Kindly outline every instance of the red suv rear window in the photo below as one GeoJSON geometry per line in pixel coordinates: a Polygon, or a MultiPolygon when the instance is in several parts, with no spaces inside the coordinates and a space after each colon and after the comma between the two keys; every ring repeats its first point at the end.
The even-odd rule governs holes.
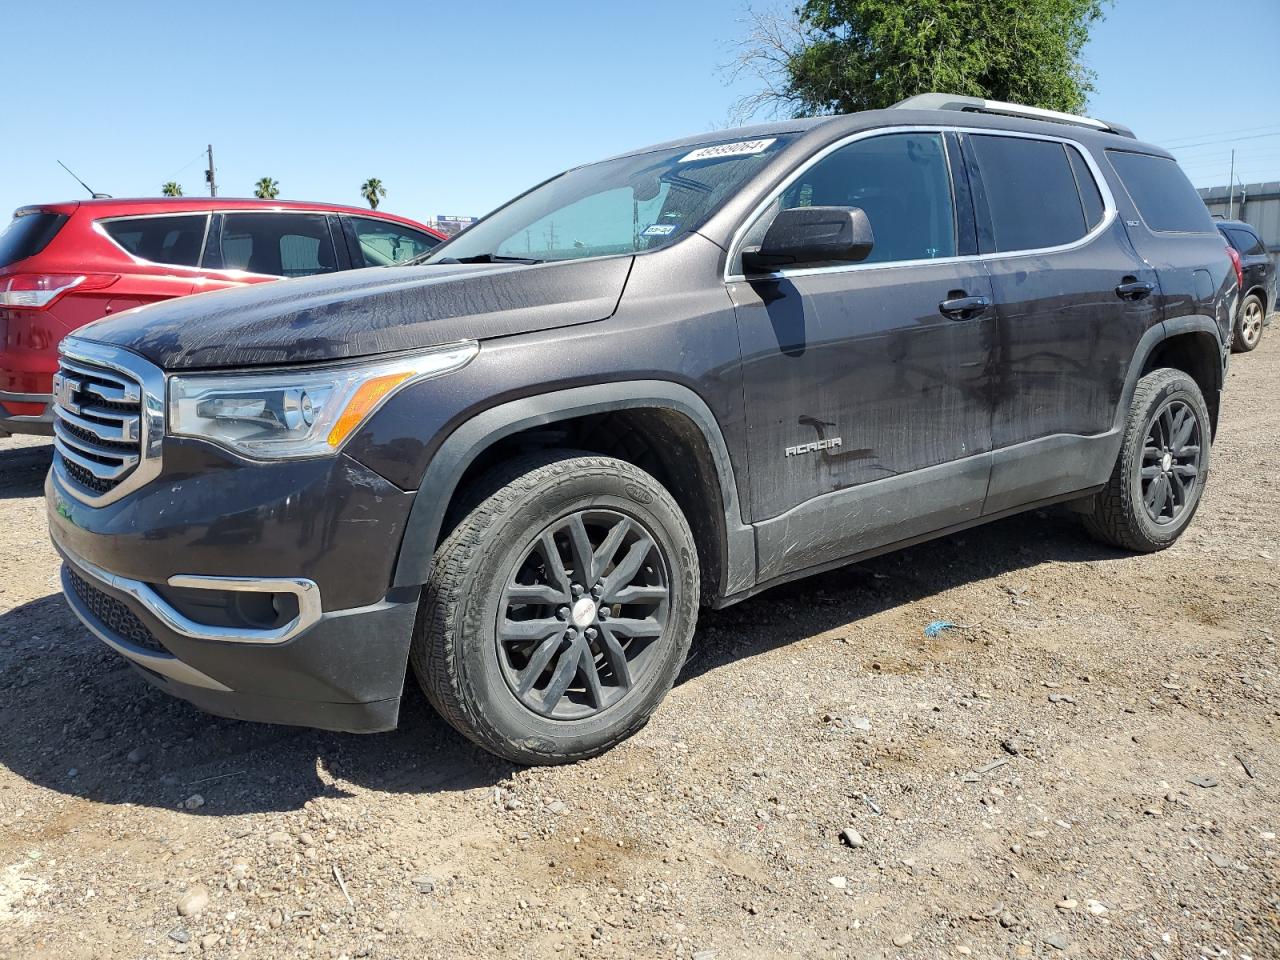
{"type": "Polygon", "coordinates": [[[59,231],[68,218],[64,215],[44,212],[35,212],[17,216],[0,235],[0,269],[40,253],[59,231]]]}

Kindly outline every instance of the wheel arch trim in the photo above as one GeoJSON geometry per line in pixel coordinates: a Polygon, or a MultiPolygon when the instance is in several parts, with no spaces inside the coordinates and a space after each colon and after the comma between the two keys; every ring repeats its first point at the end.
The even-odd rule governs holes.
{"type": "Polygon", "coordinates": [[[683,415],[697,427],[711,452],[724,515],[725,547],[723,582],[717,587],[724,596],[753,586],[756,569],[754,530],[743,518],[732,461],[721,428],[707,404],[692,389],[667,380],[632,380],[591,385],[542,393],[489,407],[459,425],[441,444],[424,473],[408,517],[393,577],[394,587],[414,586],[426,583],[431,573],[435,546],[450,502],[465,472],[485,450],[506,437],[536,427],[586,415],[642,408],[661,408],[683,415]]]}
{"type": "MultiPolygon", "coordinates": [[[[1220,392],[1225,381],[1225,371],[1227,348],[1222,339],[1221,330],[1213,319],[1204,315],[1187,315],[1159,322],[1148,328],[1135,347],[1128,371],[1120,403],[1116,411],[1115,428],[1122,429],[1138,382],[1141,378],[1148,362],[1161,344],[1175,337],[1187,334],[1203,334],[1212,338],[1218,352],[1214,369],[1217,375],[1216,387],[1220,392]]],[[[1206,402],[1213,404],[1217,398],[1206,397],[1206,402]]]]}

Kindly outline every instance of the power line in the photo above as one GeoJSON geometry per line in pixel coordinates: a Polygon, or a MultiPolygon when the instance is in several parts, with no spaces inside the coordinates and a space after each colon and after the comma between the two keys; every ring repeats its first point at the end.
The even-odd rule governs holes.
{"type": "Polygon", "coordinates": [[[1187,141],[1198,140],[1205,137],[1225,137],[1235,134],[1249,133],[1280,128],[1280,124],[1267,124],[1263,125],[1216,132],[1208,132],[1176,138],[1166,141],[1162,145],[1167,147],[1172,144],[1186,143],[1187,141]]]}
{"type": "Polygon", "coordinates": [[[1280,136],[1280,131],[1271,133],[1255,134],[1250,136],[1234,137],[1203,141],[1199,143],[1186,144],[1182,146],[1166,148],[1173,152],[1178,152],[1198,147],[1213,146],[1280,136]]]}

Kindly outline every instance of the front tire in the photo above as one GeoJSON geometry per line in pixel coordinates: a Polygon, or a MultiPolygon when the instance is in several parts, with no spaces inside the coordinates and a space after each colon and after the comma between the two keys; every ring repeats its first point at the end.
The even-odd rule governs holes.
{"type": "Polygon", "coordinates": [[[1172,545],[1192,519],[1200,503],[1208,473],[1211,441],[1209,413],[1198,385],[1186,372],[1163,367],[1146,375],[1137,383],[1124,429],[1121,449],[1107,486],[1093,498],[1092,512],[1085,516],[1086,528],[1097,540],[1129,550],[1152,553],[1172,545]]]}
{"type": "Polygon", "coordinates": [[[1250,352],[1257,347],[1262,337],[1265,317],[1265,309],[1261,298],[1256,294],[1249,294],[1242,302],[1238,311],[1232,345],[1232,352],[1250,352]]]}
{"type": "Polygon", "coordinates": [[[667,490],[653,476],[622,460],[571,451],[547,451],[499,468],[481,480],[475,504],[439,547],[411,647],[411,663],[429,701],[450,724],[485,750],[521,764],[555,764],[597,756],[638,731],[668,692],[684,662],[693,635],[699,599],[699,567],[694,540],[686,520],[667,490]]]}

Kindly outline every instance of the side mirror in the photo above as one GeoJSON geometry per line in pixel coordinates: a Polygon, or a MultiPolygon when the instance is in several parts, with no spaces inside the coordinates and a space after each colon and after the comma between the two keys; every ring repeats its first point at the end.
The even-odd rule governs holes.
{"type": "Polygon", "coordinates": [[[744,273],[769,273],[787,266],[825,262],[860,262],[870,254],[874,243],[873,233],[867,216],[861,208],[840,206],[813,206],[784,209],[778,213],[765,235],[758,249],[746,249],[742,254],[744,273]]]}

